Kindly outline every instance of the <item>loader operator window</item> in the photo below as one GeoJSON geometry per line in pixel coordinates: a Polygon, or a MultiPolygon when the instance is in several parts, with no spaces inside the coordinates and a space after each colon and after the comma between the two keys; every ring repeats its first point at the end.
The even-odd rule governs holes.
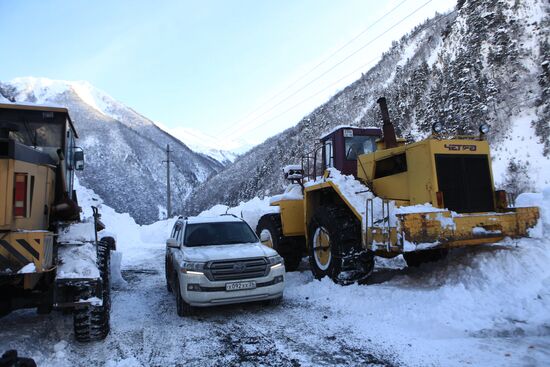
{"type": "Polygon", "coordinates": [[[376,136],[355,136],[351,137],[345,137],[345,142],[346,160],[356,160],[359,155],[370,153],[374,152],[376,148],[376,136]]]}
{"type": "Polygon", "coordinates": [[[61,124],[38,122],[27,122],[23,123],[20,123],[19,131],[11,131],[9,137],[20,142],[21,143],[28,146],[43,147],[54,147],[58,148],[62,146],[63,130],[63,125],[61,124]]]}
{"type": "Polygon", "coordinates": [[[375,172],[375,179],[381,178],[408,171],[407,170],[407,165],[406,154],[402,153],[394,156],[392,156],[376,161],[375,172]]]}
{"type": "Polygon", "coordinates": [[[333,167],[333,157],[332,140],[329,140],[325,142],[325,157],[326,167],[333,167]]]}

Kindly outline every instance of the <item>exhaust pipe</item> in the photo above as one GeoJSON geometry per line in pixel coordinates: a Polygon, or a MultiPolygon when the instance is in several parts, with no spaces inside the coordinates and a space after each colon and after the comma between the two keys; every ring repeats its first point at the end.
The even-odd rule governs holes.
{"type": "Polygon", "coordinates": [[[397,140],[394,127],[390,120],[389,113],[385,97],[381,97],[376,101],[380,106],[382,116],[383,124],[383,137],[386,149],[391,148],[397,147],[397,140]]]}

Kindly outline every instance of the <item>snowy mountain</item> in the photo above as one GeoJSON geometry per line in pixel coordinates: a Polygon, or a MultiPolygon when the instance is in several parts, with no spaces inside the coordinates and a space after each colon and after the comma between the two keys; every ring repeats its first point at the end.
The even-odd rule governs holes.
{"type": "Polygon", "coordinates": [[[86,152],[86,166],[80,177],[81,182],[94,190],[111,206],[120,212],[128,212],[140,223],[148,223],[158,219],[161,212],[165,210],[166,196],[166,155],[165,150],[168,143],[172,151],[172,203],[174,212],[181,212],[184,200],[198,185],[223,168],[222,164],[211,158],[194,152],[180,141],[157,127],[153,122],[85,82],[56,81],[43,78],[15,78],[9,82],[0,82],[0,96],[12,102],[28,102],[42,104],[55,104],[68,107],[80,138],[78,143],[86,152]]]}
{"type": "Polygon", "coordinates": [[[218,203],[233,205],[256,196],[260,197],[281,192],[284,185],[282,169],[287,164],[300,163],[300,158],[318,141],[320,132],[329,130],[338,125],[370,126],[382,124],[376,100],[381,96],[387,96],[391,116],[398,134],[412,140],[418,140],[428,135],[433,122],[442,122],[448,132],[458,134],[476,134],[480,124],[486,122],[493,126],[489,138],[492,147],[493,167],[496,185],[516,193],[532,189],[539,189],[550,183],[550,26],[549,3],[544,0],[460,0],[453,12],[435,17],[418,26],[388,50],[377,65],[365,72],[363,76],[306,116],[295,126],[267,140],[239,158],[232,164],[200,186],[188,199],[186,207],[191,212],[198,212],[218,203]]]}
{"type": "Polygon", "coordinates": [[[182,127],[174,128],[167,128],[163,126],[159,126],[164,130],[181,141],[196,153],[200,153],[212,158],[225,165],[232,163],[238,156],[246,151],[246,148],[239,148],[241,145],[236,142],[229,142],[229,144],[222,144],[219,140],[200,131],[195,129],[182,127]]]}

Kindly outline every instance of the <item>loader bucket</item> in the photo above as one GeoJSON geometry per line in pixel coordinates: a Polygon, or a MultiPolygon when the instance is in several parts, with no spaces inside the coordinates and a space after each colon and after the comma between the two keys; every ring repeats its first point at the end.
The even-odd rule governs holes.
{"type": "Polygon", "coordinates": [[[513,208],[504,213],[486,213],[458,214],[448,211],[425,213],[419,213],[397,214],[403,245],[407,242],[416,246],[433,243],[433,247],[449,248],[492,243],[497,242],[507,237],[516,238],[529,236],[529,229],[535,226],[539,218],[539,207],[527,207],[525,208],[513,208]]]}

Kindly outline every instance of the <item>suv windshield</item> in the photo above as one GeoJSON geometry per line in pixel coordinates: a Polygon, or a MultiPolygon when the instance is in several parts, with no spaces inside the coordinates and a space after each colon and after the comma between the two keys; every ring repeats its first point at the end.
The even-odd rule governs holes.
{"type": "Polygon", "coordinates": [[[236,244],[257,242],[258,240],[256,236],[247,224],[242,222],[218,222],[216,223],[206,223],[188,224],[185,231],[184,246],[190,247],[216,245],[236,244]]]}

